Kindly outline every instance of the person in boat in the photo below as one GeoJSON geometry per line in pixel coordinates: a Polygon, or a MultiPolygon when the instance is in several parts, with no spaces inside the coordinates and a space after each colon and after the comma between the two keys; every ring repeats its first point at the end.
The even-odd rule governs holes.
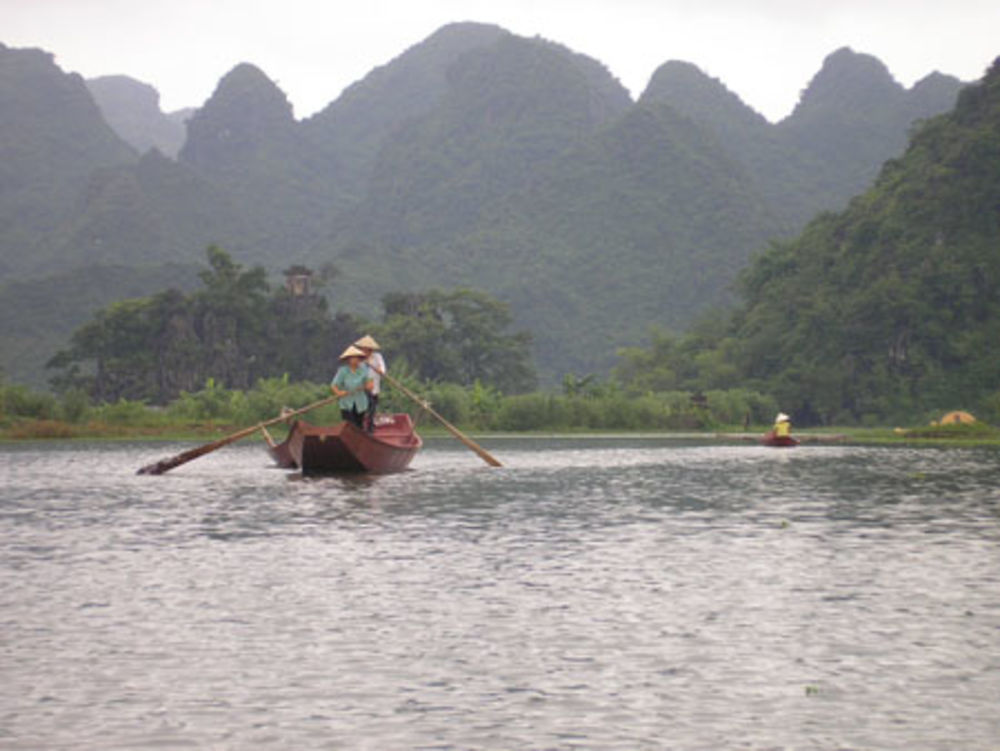
{"type": "Polygon", "coordinates": [[[369,404],[365,421],[368,432],[374,432],[376,410],[380,393],[381,377],[386,371],[386,365],[378,343],[371,335],[365,335],[353,344],[365,354],[365,362],[371,371],[371,378],[373,386],[368,395],[369,404]]]}
{"type": "Polygon", "coordinates": [[[789,416],[783,412],[779,412],[775,419],[773,430],[773,434],[775,438],[790,438],[791,425],[789,416]]]}
{"type": "Polygon", "coordinates": [[[369,405],[368,395],[373,385],[371,371],[365,362],[365,352],[351,344],[340,356],[341,364],[331,382],[331,391],[337,398],[343,420],[363,429],[363,421],[369,405]]]}

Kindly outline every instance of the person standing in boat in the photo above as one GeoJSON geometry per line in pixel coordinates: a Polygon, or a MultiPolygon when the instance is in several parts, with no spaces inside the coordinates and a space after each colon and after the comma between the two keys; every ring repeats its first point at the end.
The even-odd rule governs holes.
{"type": "Polygon", "coordinates": [[[331,382],[330,389],[337,398],[343,420],[363,430],[364,424],[364,417],[368,410],[369,404],[368,395],[373,385],[371,370],[365,362],[365,352],[352,344],[340,355],[341,364],[331,382]]]}
{"type": "Polygon", "coordinates": [[[789,416],[783,412],[779,412],[775,419],[773,430],[773,434],[775,438],[786,438],[790,437],[791,425],[789,416]]]}
{"type": "Polygon", "coordinates": [[[366,425],[368,432],[373,432],[375,424],[375,417],[380,393],[381,377],[386,371],[386,366],[384,358],[380,351],[380,346],[372,336],[365,335],[353,344],[365,354],[365,362],[371,371],[371,378],[373,386],[368,395],[369,403],[366,419],[366,425]]]}

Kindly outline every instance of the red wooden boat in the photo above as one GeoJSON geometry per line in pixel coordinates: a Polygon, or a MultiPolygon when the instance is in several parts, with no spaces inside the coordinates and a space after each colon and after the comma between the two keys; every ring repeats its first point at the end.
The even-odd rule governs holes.
{"type": "Polygon", "coordinates": [[[761,443],[766,446],[775,447],[793,447],[799,445],[799,441],[790,435],[778,436],[771,430],[764,434],[761,443]]]}
{"type": "Polygon", "coordinates": [[[300,420],[293,422],[286,440],[279,444],[269,441],[269,451],[279,467],[298,468],[305,474],[352,472],[388,473],[405,470],[422,445],[409,414],[377,415],[374,433],[368,433],[349,423],[343,422],[333,426],[315,426],[300,420]]]}

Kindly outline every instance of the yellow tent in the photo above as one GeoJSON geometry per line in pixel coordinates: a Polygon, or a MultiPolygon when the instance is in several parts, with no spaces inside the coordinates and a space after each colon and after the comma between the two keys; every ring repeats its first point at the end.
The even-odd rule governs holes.
{"type": "Polygon", "coordinates": [[[976,422],[976,418],[970,413],[963,411],[953,411],[944,415],[938,423],[942,425],[953,424],[970,424],[976,422]]]}

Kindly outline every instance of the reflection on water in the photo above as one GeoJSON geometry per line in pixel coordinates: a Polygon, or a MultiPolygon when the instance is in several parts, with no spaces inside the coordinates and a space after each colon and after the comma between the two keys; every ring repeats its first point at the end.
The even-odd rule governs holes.
{"type": "Polygon", "coordinates": [[[495,470],[455,443],[431,440],[406,474],[308,479],[269,467],[259,446],[228,447],[159,477],[134,475],[137,468],[186,448],[178,445],[31,445],[0,449],[0,749],[280,748],[447,749],[994,749],[1000,734],[1000,456],[995,450],[889,449],[812,445],[790,450],[663,441],[585,438],[496,440],[487,446],[506,466],[495,470]]]}

